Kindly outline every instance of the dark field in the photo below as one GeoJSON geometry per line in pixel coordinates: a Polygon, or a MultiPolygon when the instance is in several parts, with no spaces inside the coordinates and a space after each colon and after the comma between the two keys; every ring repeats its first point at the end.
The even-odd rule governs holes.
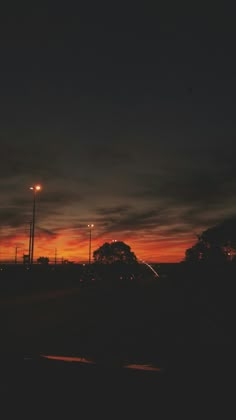
{"type": "Polygon", "coordinates": [[[234,392],[230,380],[234,381],[235,295],[235,266],[229,265],[214,267],[198,266],[194,267],[183,264],[157,267],[161,277],[155,277],[143,268],[136,272],[121,268],[94,269],[89,272],[83,267],[36,267],[26,272],[22,267],[5,267],[0,276],[1,288],[0,308],[1,314],[1,391],[4,398],[18,397],[22,404],[26,395],[36,402],[40,393],[42,398],[60,398],[76,402],[80,396],[84,402],[83,409],[89,413],[92,408],[89,403],[92,397],[99,400],[98,404],[124,404],[124,400],[138,411],[141,403],[154,407],[174,397],[180,406],[197,399],[199,407],[204,402],[215,401],[214,406],[222,401],[223,392],[229,400],[234,392]],[[84,357],[95,361],[94,365],[44,360],[39,355],[50,355],[84,357]],[[130,364],[146,364],[160,368],[160,372],[144,371],[132,371],[121,367],[130,364]],[[115,391],[117,385],[120,391],[115,391]]]}

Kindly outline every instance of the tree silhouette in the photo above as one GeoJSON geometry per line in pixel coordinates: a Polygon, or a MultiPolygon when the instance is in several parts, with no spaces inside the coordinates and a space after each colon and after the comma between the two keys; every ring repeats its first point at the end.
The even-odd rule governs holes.
{"type": "Polygon", "coordinates": [[[198,242],[190,248],[186,250],[185,255],[185,260],[191,262],[196,262],[202,260],[204,260],[207,253],[207,247],[205,243],[199,238],[198,242]]]}
{"type": "Polygon", "coordinates": [[[107,243],[107,242],[93,252],[94,261],[98,263],[106,264],[110,264],[119,262],[129,264],[133,263],[137,263],[137,259],[135,255],[131,250],[130,246],[121,241],[113,241],[115,242],[107,243]]]}
{"type": "Polygon", "coordinates": [[[216,262],[218,263],[227,261],[228,257],[228,253],[222,248],[219,246],[215,245],[211,245],[208,243],[201,240],[198,242],[190,248],[186,250],[185,255],[185,261],[190,262],[216,262]]]}
{"type": "Polygon", "coordinates": [[[222,223],[210,228],[203,232],[201,236],[203,240],[207,242],[212,246],[218,246],[226,249],[229,248],[233,250],[236,250],[236,219],[230,219],[228,220],[227,220],[222,223]]]}
{"type": "Polygon", "coordinates": [[[49,258],[48,257],[44,257],[42,256],[38,258],[37,261],[40,265],[41,264],[45,265],[49,264],[49,258]]]}
{"type": "Polygon", "coordinates": [[[223,222],[222,223],[203,231],[201,235],[199,235],[197,243],[190,248],[186,250],[186,256],[185,260],[192,262],[198,261],[221,262],[231,260],[236,250],[236,219],[231,219],[223,222]]]}

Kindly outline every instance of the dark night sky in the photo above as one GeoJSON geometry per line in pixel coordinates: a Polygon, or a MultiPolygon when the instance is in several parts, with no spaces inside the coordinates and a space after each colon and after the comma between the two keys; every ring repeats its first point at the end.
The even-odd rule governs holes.
{"type": "Polygon", "coordinates": [[[236,199],[235,133],[236,129],[235,110],[236,84],[235,25],[233,11],[222,7],[218,9],[201,8],[199,3],[191,4],[191,9],[166,3],[165,10],[146,6],[131,8],[117,3],[103,9],[96,3],[83,8],[64,2],[63,6],[46,7],[33,5],[23,8],[22,4],[1,11],[0,34],[1,65],[0,70],[0,131],[1,153],[0,180],[1,195],[0,216],[2,245],[0,258],[13,252],[15,245],[27,250],[27,230],[31,215],[32,199],[28,187],[37,182],[42,183],[43,189],[38,200],[36,254],[53,255],[54,249],[71,259],[83,259],[87,255],[88,223],[94,222],[93,247],[99,246],[106,240],[118,239],[126,241],[139,256],[151,261],[178,261],[182,259],[186,248],[195,242],[197,232],[235,215],[236,199]]]}

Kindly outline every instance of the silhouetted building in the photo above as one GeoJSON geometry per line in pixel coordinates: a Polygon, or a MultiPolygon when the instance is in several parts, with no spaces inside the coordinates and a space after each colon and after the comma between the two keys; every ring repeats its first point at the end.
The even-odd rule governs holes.
{"type": "Polygon", "coordinates": [[[30,258],[29,254],[24,254],[23,257],[23,264],[29,264],[30,262],[30,258]]]}

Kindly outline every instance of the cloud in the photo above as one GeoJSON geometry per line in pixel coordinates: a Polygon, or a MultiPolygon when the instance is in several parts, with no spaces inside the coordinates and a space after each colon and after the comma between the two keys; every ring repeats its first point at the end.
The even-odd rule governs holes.
{"type": "Polygon", "coordinates": [[[0,222],[2,227],[4,226],[8,226],[13,228],[17,228],[25,224],[29,221],[29,214],[23,209],[19,207],[12,207],[8,206],[10,207],[4,207],[0,208],[0,222]]]}
{"type": "Polygon", "coordinates": [[[133,157],[128,148],[120,149],[119,139],[116,144],[113,138],[113,144],[106,143],[108,144],[101,143],[98,145],[94,144],[88,148],[87,153],[85,151],[84,154],[88,161],[90,160],[94,163],[99,165],[103,165],[107,168],[114,168],[114,166],[124,166],[129,163],[129,164],[133,161],[133,157]]]}
{"type": "Polygon", "coordinates": [[[223,177],[220,173],[208,171],[200,171],[192,168],[191,171],[183,170],[176,172],[172,171],[163,174],[160,178],[154,173],[148,176],[144,177],[140,174],[139,179],[139,187],[137,191],[134,191],[133,196],[138,198],[158,200],[159,199],[174,204],[198,206],[204,204],[214,204],[233,194],[227,187],[232,181],[232,177],[223,177]]]}
{"type": "Polygon", "coordinates": [[[39,237],[41,238],[43,237],[45,239],[57,239],[58,235],[59,234],[51,230],[37,226],[37,232],[39,237]]]}
{"type": "Polygon", "coordinates": [[[113,213],[111,217],[109,214],[103,214],[103,216],[98,216],[96,222],[104,233],[114,232],[115,233],[128,231],[129,232],[135,231],[144,232],[147,230],[151,230],[153,234],[158,228],[164,224],[168,223],[173,217],[172,215],[167,213],[165,209],[152,208],[145,210],[135,210],[127,208],[123,213],[113,213]]]}
{"type": "Polygon", "coordinates": [[[105,207],[96,208],[95,210],[98,215],[107,216],[109,216],[114,215],[127,213],[127,212],[130,208],[130,206],[124,205],[118,205],[120,206],[107,207],[109,206],[105,207]]]}
{"type": "Polygon", "coordinates": [[[20,139],[12,141],[11,135],[15,137],[14,132],[4,136],[2,133],[1,152],[1,156],[2,160],[0,168],[0,177],[4,176],[9,179],[13,176],[29,176],[33,178],[40,177],[48,177],[51,172],[55,170],[55,159],[53,159],[53,152],[50,148],[43,144],[42,145],[37,141],[33,146],[32,140],[30,141],[20,139]]]}
{"type": "Polygon", "coordinates": [[[6,136],[2,138],[2,163],[0,169],[0,182],[2,205],[0,209],[0,225],[19,230],[27,226],[32,216],[32,196],[28,190],[29,186],[36,181],[42,182],[44,188],[37,199],[37,228],[41,237],[53,241],[64,237],[71,247],[76,247],[77,237],[85,245],[88,237],[87,224],[91,222],[96,223],[93,234],[94,240],[118,237],[127,238],[142,243],[170,240],[175,243],[188,240],[204,229],[234,214],[236,207],[236,200],[233,193],[236,187],[236,168],[234,162],[234,146],[232,138],[223,143],[221,137],[217,137],[216,141],[206,142],[206,133],[197,141],[198,134],[194,136],[195,144],[189,143],[186,137],[180,138],[180,134],[170,130],[163,134],[155,128],[139,133],[131,132],[123,126],[122,131],[112,137],[117,141],[110,143],[108,132],[104,139],[96,138],[95,134],[86,142],[87,137],[77,139],[75,134],[65,132],[51,142],[49,130],[46,136],[32,134],[32,141],[28,138],[30,133],[25,137],[21,134],[19,142],[11,142],[6,136]]]}

